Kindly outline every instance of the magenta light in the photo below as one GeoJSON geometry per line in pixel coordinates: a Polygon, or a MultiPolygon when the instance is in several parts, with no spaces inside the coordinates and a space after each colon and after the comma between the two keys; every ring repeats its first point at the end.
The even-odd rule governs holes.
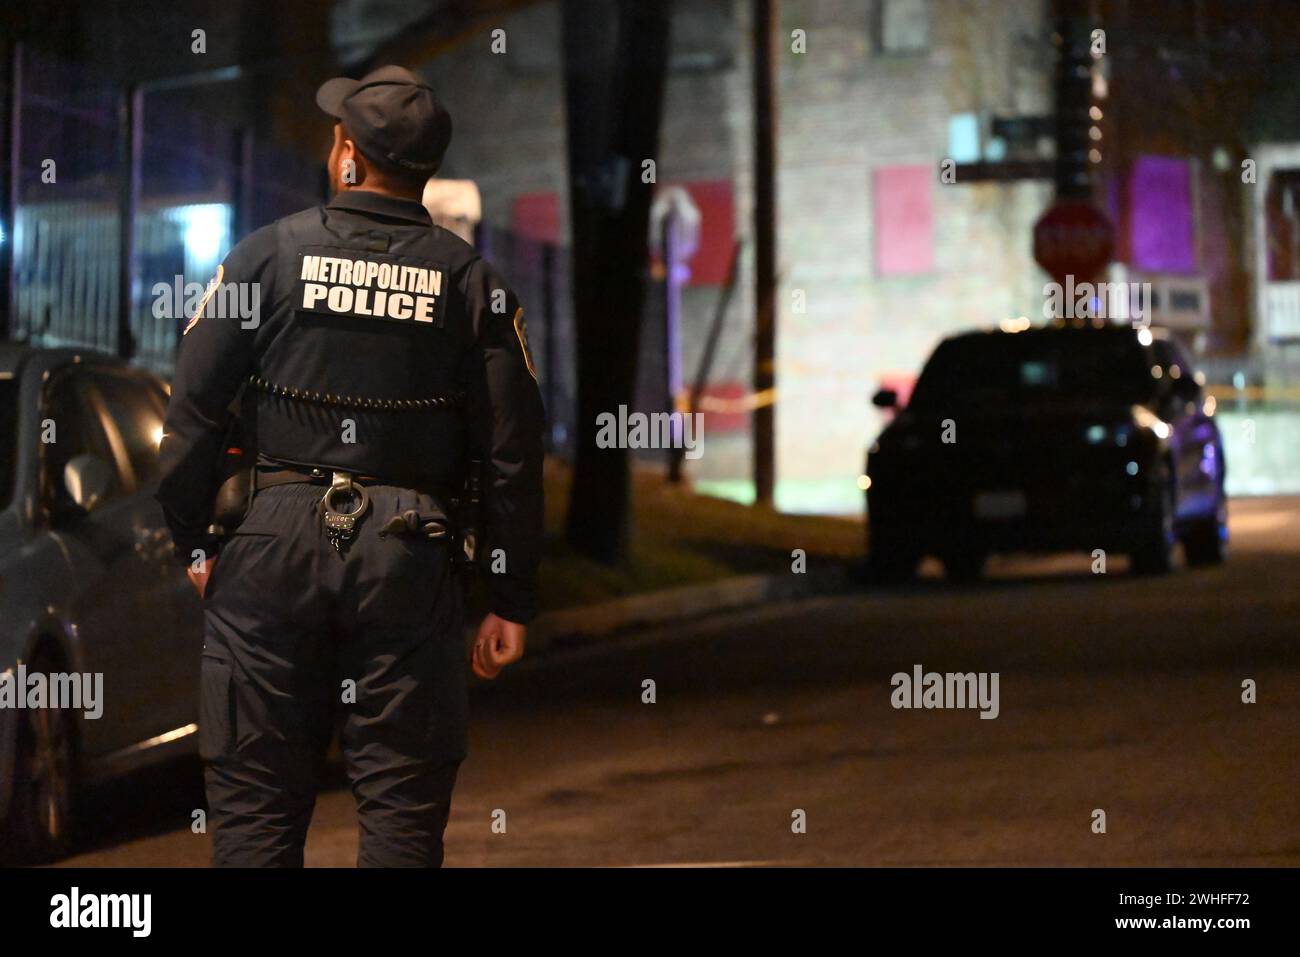
{"type": "Polygon", "coordinates": [[[1191,274],[1197,270],[1196,262],[1190,168],[1188,161],[1172,157],[1142,156],[1135,161],[1131,172],[1129,196],[1131,220],[1130,243],[1133,267],[1140,271],[1191,274]]]}

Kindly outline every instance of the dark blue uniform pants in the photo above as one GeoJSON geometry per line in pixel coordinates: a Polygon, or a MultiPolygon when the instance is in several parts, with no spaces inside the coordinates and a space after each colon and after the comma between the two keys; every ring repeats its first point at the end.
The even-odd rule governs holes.
{"type": "Polygon", "coordinates": [[[341,746],[360,820],[359,866],[439,866],[454,780],[466,749],[467,683],[462,591],[452,572],[449,545],[428,538],[378,534],[387,518],[413,507],[422,515],[440,513],[429,495],[387,486],[369,487],[371,504],[350,545],[340,555],[329,543],[316,508],[325,488],[299,483],[259,491],[240,530],[223,546],[207,588],[199,734],[217,866],[302,866],[305,837],[337,709],[342,711],[341,746]]]}

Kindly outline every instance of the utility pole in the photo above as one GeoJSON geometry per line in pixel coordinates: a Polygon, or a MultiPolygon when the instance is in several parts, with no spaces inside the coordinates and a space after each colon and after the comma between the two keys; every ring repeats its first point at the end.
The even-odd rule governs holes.
{"type": "Polygon", "coordinates": [[[598,416],[634,406],[640,324],[644,304],[652,185],[643,175],[656,158],[668,59],[671,5],[635,0],[563,0],[562,15],[572,246],[572,274],[577,366],[577,432],[565,540],[581,554],[608,565],[626,558],[631,534],[631,464],[625,443],[606,449],[597,444],[598,416]]]}
{"type": "Polygon", "coordinates": [[[774,433],[776,388],[775,364],[776,228],[776,188],[775,175],[777,115],[775,83],[778,0],[753,0],[752,11],[754,134],[754,183],[755,279],[756,320],[753,383],[756,405],[753,414],[753,474],[756,506],[770,506],[774,503],[775,480],[775,437],[774,433]]]}
{"type": "Polygon", "coordinates": [[[1101,275],[1113,257],[1114,228],[1106,214],[1092,202],[1093,153],[1100,160],[1100,140],[1093,141],[1094,118],[1092,111],[1092,61],[1089,7],[1087,0],[1056,0],[1054,41],[1058,49],[1054,88],[1056,155],[1052,168],[1056,194],[1055,203],[1039,218],[1034,227],[1034,255],[1037,262],[1057,283],[1088,282],[1101,275]]]}
{"type": "Polygon", "coordinates": [[[1092,105],[1092,67],[1089,7],[1087,0],[1056,0],[1055,40],[1059,43],[1054,80],[1056,158],[1053,169],[1057,200],[1089,200],[1092,196],[1092,165],[1089,154],[1093,146],[1089,132],[1094,123],[1090,113],[1092,105]]]}

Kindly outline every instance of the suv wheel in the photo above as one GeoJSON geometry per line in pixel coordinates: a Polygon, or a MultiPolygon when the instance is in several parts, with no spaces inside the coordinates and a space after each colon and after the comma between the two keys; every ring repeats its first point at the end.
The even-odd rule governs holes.
{"type": "MultiPolygon", "coordinates": [[[[18,731],[13,788],[8,812],[0,825],[0,848],[17,863],[45,863],[64,857],[70,849],[76,788],[75,734],[71,712],[65,709],[48,707],[22,710],[18,731]]],[[[48,672],[59,670],[48,658],[37,657],[29,666],[30,671],[48,672]]]]}
{"type": "Polygon", "coordinates": [[[868,571],[872,582],[879,584],[902,584],[914,579],[919,556],[906,543],[903,536],[886,532],[872,526],[869,530],[868,571]]]}
{"type": "Polygon", "coordinates": [[[1221,499],[1214,516],[1198,520],[1188,524],[1181,537],[1188,564],[1196,566],[1219,564],[1227,557],[1228,541],[1227,516],[1226,504],[1221,499]]]}
{"type": "Polygon", "coordinates": [[[1173,520],[1174,501],[1172,488],[1168,478],[1162,478],[1158,490],[1153,492],[1143,523],[1142,539],[1131,555],[1133,569],[1137,574],[1152,575],[1165,574],[1172,570],[1174,562],[1173,552],[1175,541],[1173,520]]]}

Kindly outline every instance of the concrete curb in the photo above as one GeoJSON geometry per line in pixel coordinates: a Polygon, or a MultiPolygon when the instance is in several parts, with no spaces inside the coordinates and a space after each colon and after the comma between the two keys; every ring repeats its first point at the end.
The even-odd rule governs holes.
{"type": "Polygon", "coordinates": [[[845,590],[852,584],[848,568],[834,567],[797,574],[790,572],[780,574],[740,576],[706,584],[681,587],[633,595],[596,604],[540,614],[529,626],[528,647],[530,652],[543,650],[552,645],[582,643],[613,635],[629,629],[685,621],[724,611],[774,602],[786,601],[845,590]]]}

